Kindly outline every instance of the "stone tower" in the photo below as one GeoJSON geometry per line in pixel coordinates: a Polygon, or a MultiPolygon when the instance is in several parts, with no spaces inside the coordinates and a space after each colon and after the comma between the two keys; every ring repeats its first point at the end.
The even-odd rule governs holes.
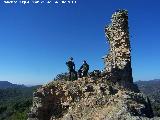
{"type": "Polygon", "coordinates": [[[105,27],[105,34],[110,45],[109,54],[104,57],[105,67],[105,71],[109,73],[112,73],[112,76],[117,76],[118,80],[124,81],[127,82],[133,82],[132,74],[131,61],[131,53],[129,36],[128,19],[128,11],[124,10],[118,10],[113,14],[111,19],[112,23],[105,27]]]}

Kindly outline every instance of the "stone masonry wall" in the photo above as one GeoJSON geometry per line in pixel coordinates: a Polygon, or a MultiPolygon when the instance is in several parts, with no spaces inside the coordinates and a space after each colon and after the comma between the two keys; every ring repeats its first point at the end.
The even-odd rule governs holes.
{"type": "Polygon", "coordinates": [[[108,40],[110,47],[110,51],[108,55],[104,58],[105,66],[105,71],[116,75],[119,80],[127,81],[129,82],[133,82],[132,77],[131,59],[131,57],[130,53],[131,53],[129,36],[128,21],[128,11],[124,10],[119,10],[113,14],[111,19],[112,23],[109,25],[105,27],[105,34],[108,39],[108,40]]]}

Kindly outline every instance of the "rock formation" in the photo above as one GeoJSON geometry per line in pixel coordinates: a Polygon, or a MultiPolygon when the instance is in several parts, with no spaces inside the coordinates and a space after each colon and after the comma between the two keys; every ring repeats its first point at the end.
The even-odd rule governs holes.
{"type": "MultiPolygon", "coordinates": [[[[113,14],[111,19],[112,23],[110,25],[106,26],[105,31],[106,37],[108,38],[109,46],[110,44],[110,49],[109,54],[104,57],[105,67],[105,71],[110,73],[111,71],[112,75],[112,76],[116,76],[118,79],[116,80],[127,82],[133,82],[132,75],[131,61],[131,57],[130,52],[131,54],[130,45],[129,37],[128,22],[128,12],[125,10],[119,10],[113,14]]],[[[114,79],[115,81],[115,78],[114,79]]]]}
{"type": "Polygon", "coordinates": [[[108,38],[110,45],[110,51],[108,55],[105,59],[106,66],[105,71],[108,73],[104,75],[93,76],[81,78],[75,81],[67,81],[64,79],[56,81],[53,81],[41,87],[35,92],[33,94],[33,104],[30,113],[28,113],[28,120],[156,120],[160,119],[160,118],[153,118],[153,114],[149,99],[146,96],[139,92],[138,88],[133,84],[132,77],[131,63],[130,52],[130,47],[128,29],[128,18],[127,11],[121,10],[112,15],[112,24],[106,27],[106,34],[108,38]],[[127,87],[121,84],[122,83],[128,83],[127,87]]]}
{"type": "Polygon", "coordinates": [[[34,94],[33,101],[33,105],[31,109],[31,114],[30,112],[28,120],[156,120],[156,118],[149,118],[153,116],[152,111],[150,104],[149,99],[141,93],[137,93],[133,91],[125,89],[117,84],[111,83],[113,82],[108,81],[104,78],[82,78],[75,81],[54,81],[48,84],[43,86],[37,90],[34,94]]]}

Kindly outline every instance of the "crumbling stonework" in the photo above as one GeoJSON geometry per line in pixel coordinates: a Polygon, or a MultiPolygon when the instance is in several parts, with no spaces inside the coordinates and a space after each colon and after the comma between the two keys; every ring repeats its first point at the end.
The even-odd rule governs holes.
{"type": "Polygon", "coordinates": [[[131,57],[130,53],[131,53],[129,37],[128,22],[128,12],[125,10],[119,10],[113,14],[111,19],[112,23],[110,25],[106,26],[105,31],[106,36],[108,39],[109,44],[110,46],[110,50],[108,55],[104,57],[105,67],[105,71],[109,73],[112,73],[112,76],[117,76],[118,80],[121,80],[127,82],[133,82],[132,76],[131,61],[131,57]]]}

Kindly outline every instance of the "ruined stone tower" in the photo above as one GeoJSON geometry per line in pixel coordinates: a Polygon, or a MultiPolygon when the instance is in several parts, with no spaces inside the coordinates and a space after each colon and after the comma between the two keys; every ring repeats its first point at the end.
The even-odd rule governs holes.
{"type": "Polygon", "coordinates": [[[128,11],[124,10],[118,10],[113,14],[111,19],[112,23],[105,27],[105,34],[108,40],[110,46],[109,53],[109,54],[105,56],[104,60],[105,64],[105,71],[109,73],[112,73],[113,76],[117,76],[118,80],[124,81],[127,82],[133,82],[132,75],[131,61],[131,57],[130,53],[131,53],[129,36],[128,21],[128,11]]]}

